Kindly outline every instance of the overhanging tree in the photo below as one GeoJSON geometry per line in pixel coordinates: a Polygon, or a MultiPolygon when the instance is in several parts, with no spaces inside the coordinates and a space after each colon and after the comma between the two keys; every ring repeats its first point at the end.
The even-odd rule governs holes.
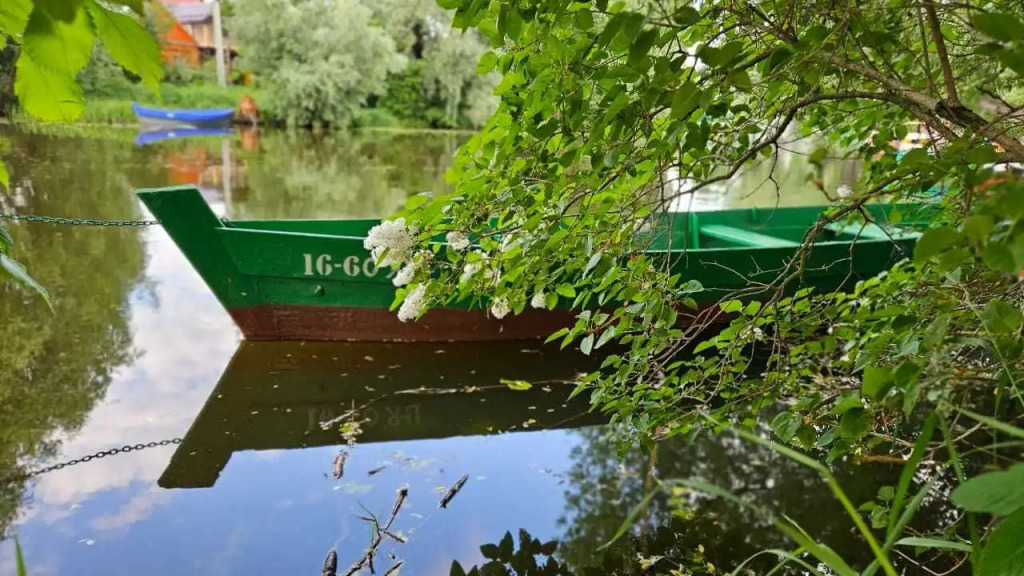
{"type": "MultiPolygon", "coordinates": [[[[590,352],[612,342],[626,347],[580,383],[591,388],[593,402],[642,434],[691,431],[707,412],[745,426],[756,426],[758,409],[780,401],[790,408],[771,421],[777,438],[830,458],[856,453],[910,451],[917,416],[935,411],[959,440],[989,429],[957,410],[965,405],[1007,420],[1022,410],[1021,290],[1016,276],[1024,267],[1024,186],[992,169],[1024,161],[1019,102],[1000,101],[1020,87],[1024,66],[1024,11],[1019,3],[853,0],[689,1],[440,0],[456,11],[455,26],[477,28],[491,39],[494,52],[483,55],[480,71],[502,71],[499,110],[480,134],[461,150],[452,174],[455,191],[446,197],[413,197],[401,215],[421,232],[421,255],[405,264],[402,317],[462,298],[484,303],[495,316],[569,303],[580,313],[575,327],[557,336],[590,352]],[[774,162],[782,140],[798,136],[815,138],[822,148],[810,156],[818,165],[830,147],[864,163],[855,194],[841,199],[811,173],[835,208],[807,233],[804,246],[773,283],[755,288],[764,305],[743,307],[727,296],[716,309],[696,311],[687,296],[700,288],[684,277],[670,277],[666,263],[640,255],[645,230],[665,208],[685,206],[685,200],[708,186],[727,181],[753,162],[774,162]],[[937,184],[946,191],[933,226],[919,241],[913,261],[858,286],[852,294],[815,294],[782,290],[798,281],[812,240],[832,221],[868,217],[862,209],[869,201],[914,199],[937,184]],[[891,143],[907,134],[907,122],[919,123],[931,137],[928,146],[899,158],[891,143]],[[677,323],[686,314],[699,329],[726,309],[742,316],[713,336],[677,323]],[[439,251],[429,238],[447,231],[454,245],[473,238],[475,249],[439,251]],[[752,354],[764,351],[769,368],[752,377],[747,370],[752,354]],[[679,361],[677,353],[693,345],[697,356],[679,361]]],[[[927,452],[938,459],[938,443],[927,452]]]]}

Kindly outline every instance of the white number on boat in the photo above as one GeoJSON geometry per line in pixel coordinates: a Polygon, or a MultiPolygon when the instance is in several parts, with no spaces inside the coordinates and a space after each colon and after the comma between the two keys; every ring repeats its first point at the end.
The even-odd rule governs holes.
{"type": "Polygon", "coordinates": [[[379,270],[372,257],[361,258],[353,255],[348,256],[340,263],[332,263],[332,257],[328,254],[321,254],[314,259],[313,254],[303,253],[304,263],[304,276],[313,276],[317,274],[321,276],[330,276],[337,268],[341,268],[344,274],[350,277],[362,276],[373,278],[378,274],[379,270]]]}

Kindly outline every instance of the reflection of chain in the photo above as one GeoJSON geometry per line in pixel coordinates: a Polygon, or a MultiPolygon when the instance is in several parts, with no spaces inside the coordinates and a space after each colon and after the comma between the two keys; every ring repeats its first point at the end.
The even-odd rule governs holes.
{"type": "Polygon", "coordinates": [[[146,226],[157,225],[160,223],[155,220],[106,220],[72,219],[46,216],[5,213],[0,213],[0,220],[5,219],[16,221],[22,221],[41,222],[66,225],[103,226],[109,227],[114,226],[128,227],[133,226],[146,226]]]}
{"type": "Polygon", "coordinates": [[[4,478],[0,478],[0,483],[4,483],[16,481],[21,481],[57,470],[121,453],[126,453],[160,446],[164,446],[182,443],[182,438],[175,438],[143,444],[127,445],[119,448],[114,448],[97,452],[80,458],[74,459],[49,466],[36,470],[4,478]]]}

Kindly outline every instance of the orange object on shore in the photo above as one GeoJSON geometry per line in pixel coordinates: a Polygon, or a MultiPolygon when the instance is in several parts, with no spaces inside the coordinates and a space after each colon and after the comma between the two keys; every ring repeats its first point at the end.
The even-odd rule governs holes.
{"type": "Polygon", "coordinates": [[[252,123],[255,124],[258,119],[259,111],[254,100],[250,96],[246,94],[241,99],[239,107],[240,114],[244,119],[248,120],[252,123]]]}

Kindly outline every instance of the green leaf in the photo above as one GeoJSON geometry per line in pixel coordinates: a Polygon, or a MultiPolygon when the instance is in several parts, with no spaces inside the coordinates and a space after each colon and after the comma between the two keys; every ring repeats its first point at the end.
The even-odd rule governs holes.
{"type": "Polygon", "coordinates": [[[597,548],[598,552],[609,547],[626,533],[636,522],[642,513],[647,509],[654,497],[662,491],[660,487],[648,492],[637,506],[634,507],[626,518],[619,527],[611,539],[597,548]]]}
{"type": "Polygon", "coordinates": [[[964,223],[964,231],[969,238],[976,243],[981,244],[986,242],[994,226],[994,221],[991,216],[978,214],[970,217],[964,223]]]}
{"type": "Polygon", "coordinates": [[[505,29],[505,33],[510,39],[514,41],[518,40],[522,30],[523,20],[519,10],[514,5],[509,8],[505,29]]]}
{"type": "Polygon", "coordinates": [[[968,511],[1007,516],[1021,509],[1024,505],[1024,464],[1017,464],[1005,471],[990,472],[972,478],[961,484],[954,489],[950,495],[951,502],[968,511]]]}
{"type": "Polygon", "coordinates": [[[839,401],[833,409],[832,412],[837,415],[841,415],[852,409],[863,408],[863,404],[860,398],[855,396],[846,396],[839,401]]]}
{"type": "Polygon", "coordinates": [[[687,116],[693,109],[697,107],[697,85],[691,81],[686,81],[674,93],[671,105],[671,118],[682,118],[687,116]]]}
{"type": "Polygon", "coordinates": [[[15,281],[35,291],[50,305],[50,299],[47,290],[33,278],[30,276],[22,265],[5,254],[0,254],[0,268],[15,281]]]}
{"type": "Polygon", "coordinates": [[[597,342],[594,349],[598,349],[607,343],[610,339],[614,337],[617,331],[616,326],[611,326],[604,330],[597,342]]]}
{"type": "Polygon", "coordinates": [[[603,255],[603,251],[599,250],[600,251],[595,252],[588,261],[583,271],[583,276],[586,277],[591,270],[599,263],[603,255]]]}
{"type": "Polygon", "coordinates": [[[994,334],[1004,334],[1014,332],[1019,329],[1024,319],[1019,309],[1003,300],[999,299],[992,299],[985,306],[982,313],[982,317],[985,328],[990,332],[994,334]]]}
{"type": "Polygon", "coordinates": [[[37,4],[30,17],[22,41],[22,49],[37,65],[51,72],[68,76],[73,83],[75,77],[89,61],[95,41],[93,30],[85,11],[77,9],[72,20],[65,22],[53,18],[37,4]]]}
{"type": "Polygon", "coordinates": [[[797,414],[789,412],[782,412],[774,417],[771,423],[773,431],[782,441],[787,442],[791,441],[796,434],[798,430],[803,423],[803,419],[797,414]]]}
{"type": "Polygon", "coordinates": [[[950,314],[946,313],[938,316],[928,327],[925,331],[924,339],[924,343],[928,348],[933,348],[943,341],[948,331],[952,318],[950,314]]]}
{"type": "Polygon", "coordinates": [[[96,31],[104,46],[117,63],[141,78],[155,93],[159,91],[159,84],[165,75],[159,45],[146,29],[131,17],[113,12],[103,7],[95,0],[88,0],[87,10],[94,24],[96,31]]]}
{"type": "Polygon", "coordinates": [[[466,573],[459,563],[453,559],[449,572],[449,576],[466,576],[466,573]]]}
{"type": "Polygon", "coordinates": [[[514,552],[514,544],[512,536],[510,532],[506,532],[499,544],[499,559],[502,561],[507,562],[511,560],[514,552]]]}
{"type": "Polygon", "coordinates": [[[959,240],[960,234],[953,228],[946,226],[942,226],[927,230],[916,243],[914,250],[914,260],[918,262],[923,262],[943,252],[949,247],[959,240]]]}
{"type": "Polygon", "coordinates": [[[964,543],[932,538],[907,537],[896,541],[896,545],[924,548],[937,549],[947,549],[960,551],[969,553],[973,550],[971,546],[964,543]]]}
{"type": "Polygon", "coordinates": [[[82,4],[83,0],[34,0],[36,6],[44,9],[51,18],[66,22],[71,22],[76,16],[82,4]]]}
{"type": "Polygon", "coordinates": [[[726,313],[732,313],[739,312],[744,309],[743,303],[739,300],[729,300],[731,301],[724,302],[720,304],[721,310],[726,313]]]}
{"type": "Polygon", "coordinates": [[[10,189],[10,179],[9,174],[7,170],[6,164],[2,161],[0,161],[0,184],[6,189],[10,189]]]}
{"type": "Polygon", "coordinates": [[[7,253],[10,247],[13,244],[13,240],[7,227],[0,220],[0,253],[7,253]]]}
{"type": "Polygon", "coordinates": [[[1020,510],[1006,519],[993,530],[988,535],[978,571],[979,576],[1018,576],[1024,573],[1024,510],[1020,510]]]}
{"type": "Polygon", "coordinates": [[[468,0],[464,1],[465,0],[436,0],[438,5],[442,8],[448,10],[453,10],[462,7],[464,3],[468,3],[468,0]]]}
{"type": "Polygon", "coordinates": [[[639,34],[631,46],[628,55],[627,63],[631,66],[636,67],[644,60],[658,36],[657,30],[649,29],[639,34]]]}
{"type": "Polygon", "coordinates": [[[986,145],[981,145],[967,152],[966,159],[969,163],[979,166],[994,162],[998,159],[998,155],[992,146],[986,145]]]}
{"type": "Polygon", "coordinates": [[[929,152],[924,148],[914,148],[907,152],[900,161],[901,167],[909,169],[922,164],[929,160],[929,152]]]}
{"type": "Polygon", "coordinates": [[[697,23],[700,19],[700,14],[696,9],[689,5],[685,5],[678,9],[672,17],[673,21],[678,25],[686,27],[697,23]]]}
{"type": "Polygon", "coordinates": [[[567,298],[575,298],[576,294],[575,289],[571,285],[563,283],[556,287],[556,293],[567,298]]]}
{"type": "Polygon", "coordinates": [[[548,310],[552,310],[556,307],[558,300],[558,295],[555,293],[549,293],[545,295],[545,306],[548,310]]]}
{"type": "Polygon", "coordinates": [[[641,14],[633,12],[622,12],[624,20],[623,19],[621,34],[631,43],[635,41],[641,30],[644,20],[644,16],[641,14]]]}
{"type": "Polygon", "coordinates": [[[492,51],[486,51],[481,57],[476,68],[476,73],[480,75],[489,74],[496,66],[498,59],[497,55],[492,51]]]}
{"type": "Polygon", "coordinates": [[[18,576],[27,576],[27,570],[19,540],[15,537],[16,569],[18,576]]]}
{"type": "Polygon", "coordinates": [[[732,85],[743,90],[748,91],[752,88],[752,82],[748,73],[745,69],[738,69],[729,73],[727,77],[727,82],[732,85]]]}
{"type": "Polygon", "coordinates": [[[4,0],[0,2],[0,30],[12,37],[19,38],[23,33],[33,9],[33,5],[31,0],[4,0]]]}
{"type": "Polygon", "coordinates": [[[593,334],[589,334],[581,341],[580,348],[584,354],[589,355],[592,351],[595,339],[593,334]]]}
{"type": "Polygon", "coordinates": [[[506,385],[509,389],[517,391],[523,391],[528,390],[532,388],[532,383],[522,380],[510,380],[502,379],[501,383],[506,385]]]}
{"type": "Polygon", "coordinates": [[[884,486],[879,489],[878,494],[878,499],[887,502],[892,501],[894,497],[895,493],[895,488],[892,486],[884,486]]]}
{"type": "Polygon", "coordinates": [[[863,408],[853,408],[843,413],[840,424],[840,434],[843,438],[853,440],[860,439],[871,429],[873,422],[873,414],[869,411],[863,408]]]}
{"type": "Polygon", "coordinates": [[[492,560],[497,560],[499,557],[499,549],[497,545],[493,544],[485,544],[480,547],[481,554],[486,558],[492,560]]]}
{"type": "Polygon", "coordinates": [[[1019,270],[1016,265],[1016,260],[1012,251],[1009,247],[1004,244],[994,242],[987,245],[982,254],[982,259],[983,263],[992,268],[1001,272],[1009,274],[1017,274],[1019,270]]]}
{"type": "Polygon", "coordinates": [[[874,366],[867,366],[864,370],[862,382],[862,392],[868,397],[877,400],[883,397],[890,390],[894,383],[893,374],[890,368],[874,366]]]}
{"type": "Polygon", "coordinates": [[[1024,35],[1024,25],[1013,15],[1005,13],[997,13],[975,12],[971,18],[971,23],[977,30],[990,37],[996,40],[1007,42],[1019,41],[1024,35]]]}
{"type": "Polygon", "coordinates": [[[46,121],[67,122],[77,120],[84,109],[84,100],[81,89],[72,76],[50,72],[42,68],[32,61],[27,52],[22,52],[16,64],[15,93],[23,110],[37,119],[46,121]]]}

